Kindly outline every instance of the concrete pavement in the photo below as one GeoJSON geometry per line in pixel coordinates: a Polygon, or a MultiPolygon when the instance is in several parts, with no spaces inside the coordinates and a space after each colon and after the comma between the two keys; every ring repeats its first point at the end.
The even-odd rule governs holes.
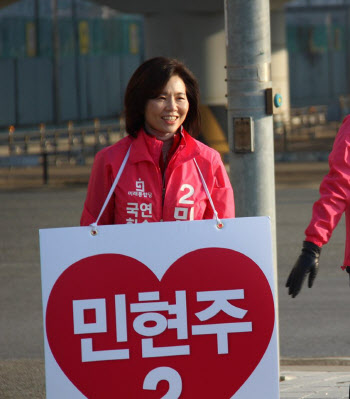
{"type": "MultiPolygon", "coordinates": [[[[319,399],[325,398],[332,399],[349,399],[350,367],[322,366],[310,366],[306,368],[302,366],[298,365],[296,366],[281,366],[280,399],[302,399],[306,398],[319,399]]],[[[44,359],[16,359],[10,360],[0,361],[0,399],[45,399],[45,390],[44,359]]],[[[270,398],[260,398],[263,399],[272,399],[270,398]]]]}
{"type": "MultiPolygon", "coordinates": [[[[40,283],[40,269],[38,263],[37,228],[77,225],[85,193],[87,179],[89,175],[89,167],[63,168],[51,168],[50,173],[51,179],[47,187],[42,187],[40,169],[16,169],[8,170],[0,169],[0,218],[2,225],[0,232],[0,310],[0,399],[44,399],[44,365],[43,358],[40,283]]],[[[281,359],[281,381],[280,385],[281,399],[326,398],[338,399],[349,398],[350,372],[350,361],[349,357],[338,356],[334,358],[297,358],[290,357],[281,359]]],[[[276,180],[278,189],[297,187],[317,188],[322,177],[327,172],[327,164],[323,162],[313,163],[281,163],[276,165],[276,180]]],[[[287,241],[287,235],[280,238],[287,241]]],[[[349,353],[345,347],[344,356],[349,353]]]]}
{"type": "MultiPolygon", "coordinates": [[[[280,393],[280,399],[348,399],[349,395],[350,373],[350,366],[317,366],[313,365],[309,366],[296,365],[294,366],[281,366],[281,372],[280,393]]],[[[0,399],[45,399],[44,366],[44,359],[16,359],[14,360],[5,360],[0,361],[0,399]]],[[[270,398],[260,398],[263,399],[272,399],[270,398]]]]}
{"type": "Polygon", "coordinates": [[[324,398],[333,399],[348,399],[349,397],[350,370],[344,371],[337,371],[330,369],[326,371],[320,370],[304,370],[299,367],[295,370],[282,370],[282,376],[285,380],[280,383],[280,399],[320,399],[324,398]]]}

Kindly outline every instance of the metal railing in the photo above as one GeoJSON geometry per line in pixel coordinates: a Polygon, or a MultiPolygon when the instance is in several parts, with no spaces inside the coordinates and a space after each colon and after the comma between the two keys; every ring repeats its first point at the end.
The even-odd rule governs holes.
{"type": "Polygon", "coordinates": [[[282,115],[274,115],[274,128],[275,150],[286,152],[300,149],[315,150],[319,147],[329,148],[333,142],[340,125],[341,121],[327,121],[327,106],[315,106],[295,108],[291,108],[289,119],[283,119],[282,115]]]}
{"type": "Polygon", "coordinates": [[[43,179],[44,183],[48,183],[48,168],[49,164],[58,165],[65,163],[80,165],[84,165],[88,160],[92,159],[97,152],[104,147],[113,144],[125,136],[123,126],[123,121],[119,120],[112,123],[102,123],[96,119],[91,125],[76,126],[70,121],[66,127],[54,128],[48,128],[42,123],[37,130],[17,131],[13,126],[9,126],[8,133],[0,134],[0,167],[32,166],[41,165],[43,169],[43,179]]]}

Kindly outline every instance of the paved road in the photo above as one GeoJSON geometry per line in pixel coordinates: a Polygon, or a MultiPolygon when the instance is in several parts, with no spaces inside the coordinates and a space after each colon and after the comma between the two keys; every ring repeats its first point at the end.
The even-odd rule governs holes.
{"type": "Polygon", "coordinates": [[[335,231],[331,240],[322,250],[320,261],[320,269],[312,290],[305,286],[299,295],[293,299],[287,295],[287,290],[284,285],[291,267],[299,254],[303,238],[303,233],[311,215],[311,207],[313,202],[317,197],[317,190],[305,188],[277,190],[277,230],[279,305],[280,311],[280,337],[281,355],[290,357],[337,356],[350,356],[349,313],[348,303],[350,291],[348,274],[340,269],[344,253],[345,229],[344,219],[342,220],[335,231]]]}
{"type": "MultiPolygon", "coordinates": [[[[84,169],[76,176],[61,175],[58,186],[52,179],[52,184],[45,188],[40,187],[40,174],[32,182],[27,171],[13,172],[18,177],[0,176],[0,382],[0,399],[44,397],[42,316],[38,235],[38,229],[43,228],[78,225],[86,189],[86,179],[89,171],[84,169]]],[[[310,217],[312,203],[317,197],[317,186],[328,165],[324,163],[314,164],[277,164],[277,230],[279,303],[280,321],[280,345],[282,358],[329,357],[350,357],[349,312],[347,307],[350,291],[347,275],[340,270],[344,247],[345,228],[342,220],[331,241],[322,251],[320,271],[312,290],[305,288],[295,300],[288,297],[284,284],[289,271],[299,253],[305,227],[310,217]]],[[[302,398],[303,396],[288,396],[284,398],[302,398]]],[[[283,383],[285,387],[293,378],[283,383]]]]}
{"type": "Polygon", "coordinates": [[[298,366],[296,370],[289,367],[286,371],[282,369],[282,374],[285,380],[280,383],[280,399],[349,399],[350,367],[333,368],[328,366],[323,368],[321,366],[317,371],[314,366],[312,370],[298,366]]]}

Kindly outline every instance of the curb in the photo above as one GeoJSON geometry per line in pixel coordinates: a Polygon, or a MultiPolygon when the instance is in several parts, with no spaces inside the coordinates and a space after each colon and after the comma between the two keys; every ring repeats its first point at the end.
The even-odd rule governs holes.
{"type": "Polygon", "coordinates": [[[275,162],[321,162],[328,161],[328,156],[329,158],[330,151],[300,151],[298,152],[276,152],[275,155],[275,162]]]}
{"type": "Polygon", "coordinates": [[[280,365],[285,366],[307,366],[311,365],[320,366],[350,366],[350,357],[319,357],[315,358],[280,358],[280,365]]]}

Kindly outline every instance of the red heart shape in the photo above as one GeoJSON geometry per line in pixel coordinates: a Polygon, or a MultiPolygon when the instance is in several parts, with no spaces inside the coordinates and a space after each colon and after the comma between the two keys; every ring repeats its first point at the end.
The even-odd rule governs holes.
{"type": "MultiPolygon", "coordinates": [[[[268,281],[259,266],[246,256],[233,250],[218,248],[206,248],[193,251],[181,257],[169,268],[160,282],[149,268],[133,258],[116,254],[103,254],[82,259],[66,269],[57,280],[50,294],[46,311],[46,334],[53,356],[69,380],[89,399],[132,398],[160,398],[168,391],[168,385],[164,380],[158,384],[156,392],[143,389],[143,382],[149,372],[158,367],[171,367],[180,374],[182,381],[181,398],[207,398],[226,399],[232,397],[252,373],[262,358],[269,344],[273,332],[275,315],[273,297],[268,281]],[[175,303],[175,291],[186,290],[188,339],[178,341],[176,329],[167,329],[161,334],[154,337],[154,347],[189,345],[190,355],[142,358],[141,337],[133,328],[133,322],[139,314],[130,313],[130,304],[139,303],[138,293],[159,291],[161,301],[168,301],[170,305],[175,303]],[[107,333],[74,334],[73,311],[73,300],[106,298],[107,333]],[[244,290],[244,298],[228,301],[234,306],[248,311],[243,318],[235,318],[222,311],[209,320],[201,322],[195,314],[209,307],[213,302],[199,302],[195,293],[205,291],[238,290],[244,290]],[[194,335],[190,326],[218,323],[230,323],[252,322],[252,332],[237,332],[228,334],[228,354],[218,354],[217,335],[194,335]],[[94,351],[121,349],[130,349],[130,359],[82,362],[81,338],[92,338],[94,351]],[[126,294],[128,341],[121,343],[116,340],[115,298],[116,294],[126,294]]],[[[169,319],[175,318],[166,312],[159,312],[169,319]]]]}

